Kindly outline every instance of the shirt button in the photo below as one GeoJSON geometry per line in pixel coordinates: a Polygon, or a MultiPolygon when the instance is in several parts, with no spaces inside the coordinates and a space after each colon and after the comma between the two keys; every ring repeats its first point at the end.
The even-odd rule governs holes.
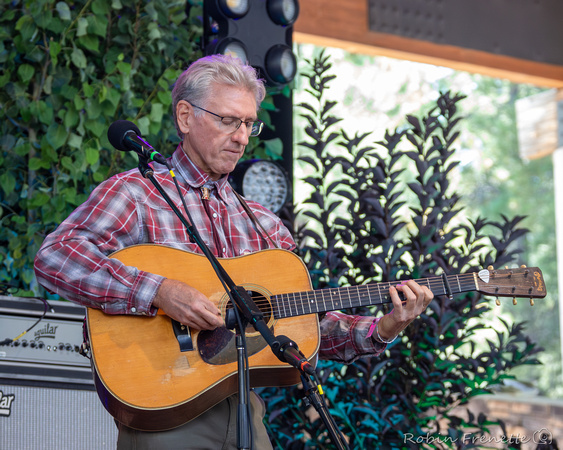
{"type": "Polygon", "coordinates": [[[213,213],[213,218],[217,218],[217,213],[213,213]]]}
{"type": "Polygon", "coordinates": [[[222,251],[224,253],[226,253],[226,248],[223,248],[222,251]]]}
{"type": "Polygon", "coordinates": [[[133,313],[135,313],[137,311],[135,307],[132,307],[130,311],[133,313]]]}

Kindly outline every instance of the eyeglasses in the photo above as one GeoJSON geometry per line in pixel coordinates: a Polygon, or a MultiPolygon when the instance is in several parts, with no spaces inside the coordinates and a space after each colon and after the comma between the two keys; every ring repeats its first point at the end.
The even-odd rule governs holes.
{"type": "Polygon", "coordinates": [[[263,128],[264,124],[261,120],[251,121],[244,121],[238,118],[234,117],[224,117],[209,111],[196,105],[191,104],[193,107],[199,109],[203,111],[219,118],[224,126],[228,129],[231,134],[238,130],[243,123],[245,124],[247,131],[248,135],[252,137],[258,136],[261,132],[263,128]]]}

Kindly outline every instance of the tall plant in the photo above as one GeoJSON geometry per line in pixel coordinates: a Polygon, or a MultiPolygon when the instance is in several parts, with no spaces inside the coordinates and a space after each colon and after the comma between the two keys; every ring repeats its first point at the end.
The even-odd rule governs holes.
{"type": "MultiPolygon", "coordinates": [[[[514,262],[518,255],[516,242],[528,231],[517,226],[523,217],[505,218],[499,222],[465,219],[458,204],[459,196],[451,189],[449,177],[456,164],[452,159],[460,118],[456,107],[462,96],[442,93],[433,109],[421,118],[409,116],[404,128],[386,134],[376,147],[363,144],[368,135],[349,136],[335,127],[339,120],[330,113],[334,103],[324,97],[332,77],[328,58],[322,53],[312,61],[307,76],[312,103],[299,105],[306,123],[306,140],[300,143],[300,160],[310,172],[303,182],[311,188],[311,194],[299,212],[298,238],[301,255],[308,265],[315,288],[359,284],[464,272],[492,264],[499,265],[514,262]]],[[[453,299],[438,297],[423,315],[403,332],[401,339],[390,345],[381,357],[362,359],[348,366],[326,361],[320,364],[321,378],[334,415],[353,448],[417,448],[426,442],[429,447],[453,447],[471,432],[481,436],[492,423],[486,416],[460,415],[458,407],[502,381],[512,367],[536,363],[534,356],[539,350],[524,334],[522,324],[510,325],[503,321],[504,329],[491,329],[481,320],[490,310],[489,302],[475,293],[466,293],[453,299]],[[475,345],[484,332],[488,337],[485,347],[475,345]]],[[[301,404],[299,391],[296,387],[291,397],[279,390],[265,390],[270,413],[269,426],[274,442],[281,448],[310,446],[316,448],[330,448],[324,428],[301,404]]],[[[370,308],[358,308],[352,313],[377,315],[386,312],[370,308]]]]}

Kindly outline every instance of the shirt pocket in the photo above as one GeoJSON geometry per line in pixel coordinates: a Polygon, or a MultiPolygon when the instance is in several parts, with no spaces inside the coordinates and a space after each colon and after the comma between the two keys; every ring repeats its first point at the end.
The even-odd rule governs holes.
{"type": "Polygon", "coordinates": [[[152,243],[166,245],[185,250],[199,253],[197,244],[191,242],[188,233],[183,224],[171,208],[163,207],[147,207],[145,210],[144,226],[146,233],[146,243],[152,243]]]}

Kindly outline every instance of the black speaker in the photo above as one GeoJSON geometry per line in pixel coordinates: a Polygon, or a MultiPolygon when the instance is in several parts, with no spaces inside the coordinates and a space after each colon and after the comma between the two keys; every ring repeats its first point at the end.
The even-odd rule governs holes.
{"type": "Polygon", "coordinates": [[[115,449],[117,440],[117,428],[112,418],[103,407],[95,391],[0,384],[0,450],[90,450],[115,449]]]}

